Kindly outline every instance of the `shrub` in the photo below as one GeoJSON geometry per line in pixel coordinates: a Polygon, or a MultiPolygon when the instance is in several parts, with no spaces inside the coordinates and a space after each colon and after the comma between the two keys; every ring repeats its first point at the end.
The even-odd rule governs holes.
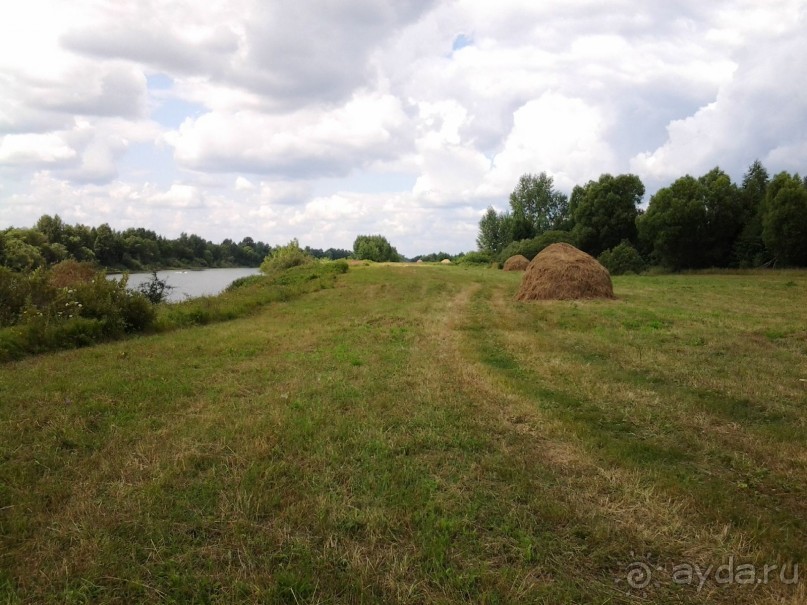
{"type": "Polygon", "coordinates": [[[597,260],[613,275],[620,275],[628,273],[641,273],[646,267],[646,263],[639,253],[628,240],[623,240],[620,244],[602,253],[597,260]]]}
{"type": "Polygon", "coordinates": [[[481,252],[473,251],[468,253],[457,259],[457,262],[464,264],[472,264],[487,265],[491,263],[492,259],[491,255],[486,252],[481,252]]]}
{"type": "Polygon", "coordinates": [[[142,294],[151,304],[158,304],[166,301],[173,287],[168,285],[166,280],[160,279],[156,270],[153,270],[151,278],[138,286],[138,292],[142,294]]]}
{"type": "Polygon", "coordinates": [[[28,283],[25,275],[11,270],[4,267],[0,267],[0,327],[13,325],[18,322],[22,313],[25,308],[28,295],[28,283]]]}
{"type": "Polygon", "coordinates": [[[239,278],[233,281],[225,290],[225,292],[230,292],[259,283],[266,278],[261,275],[252,275],[239,278]]]}
{"type": "Polygon", "coordinates": [[[56,264],[51,267],[49,277],[49,282],[53,287],[58,288],[72,287],[78,284],[90,282],[99,271],[97,267],[93,264],[88,262],[80,262],[73,259],[67,259],[56,264]]]}
{"type": "Polygon", "coordinates": [[[260,270],[267,274],[285,270],[292,267],[309,264],[314,262],[314,258],[301,249],[297,239],[293,239],[285,246],[278,247],[267,255],[261,265],[260,270]]]}
{"type": "Polygon", "coordinates": [[[501,264],[511,257],[519,254],[525,256],[528,260],[532,260],[538,253],[546,247],[554,243],[568,243],[576,246],[575,238],[570,232],[564,231],[547,231],[536,237],[531,239],[526,239],[513,242],[506,246],[498,256],[498,260],[501,264]]]}

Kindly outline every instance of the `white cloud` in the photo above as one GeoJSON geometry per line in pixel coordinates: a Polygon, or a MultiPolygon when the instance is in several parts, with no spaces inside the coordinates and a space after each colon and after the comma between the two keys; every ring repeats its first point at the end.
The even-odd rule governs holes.
{"type": "Polygon", "coordinates": [[[73,159],[76,155],[76,151],[66,144],[62,137],[54,133],[45,134],[15,134],[7,135],[0,140],[0,162],[11,165],[30,164],[36,165],[59,164],[73,159]]]}
{"type": "Polygon", "coordinates": [[[572,0],[542,2],[462,0],[448,2],[383,0],[274,2],[255,0],[120,0],[116,2],[33,0],[0,5],[0,225],[33,223],[39,214],[59,212],[67,220],[151,228],[168,236],[190,231],[214,239],[249,235],[276,243],[296,236],[309,245],[349,247],[357,233],[385,233],[405,254],[473,248],[478,217],[489,202],[502,207],[521,173],[547,171],[564,191],[603,172],[637,171],[651,190],[686,172],[701,173],[718,164],[736,177],[757,157],[771,170],[807,170],[807,124],[805,0],[735,0],[659,2],[572,0]]]}
{"type": "Polygon", "coordinates": [[[175,157],[180,164],[196,170],[286,175],[297,178],[341,175],[361,167],[363,163],[393,154],[401,148],[403,135],[402,128],[406,120],[400,101],[392,96],[359,93],[342,106],[335,108],[306,108],[290,114],[277,115],[246,111],[233,113],[209,112],[197,118],[186,120],[178,130],[165,134],[165,140],[175,149],[175,157]]]}
{"type": "Polygon", "coordinates": [[[234,187],[236,191],[249,191],[255,189],[255,185],[248,179],[242,176],[238,176],[235,182],[234,187]]]}
{"type": "Polygon", "coordinates": [[[738,176],[754,159],[767,160],[779,169],[804,170],[807,158],[804,152],[807,139],[807,94],[802,83],[807,74],[807,64],[792,61],[795,56],[807,56],[807,42],[799,31],[777,41],[776,46],[765,53],[747,52],[733,77],[720,88],[714,101],[702,107],[691,116],[671,122],[667,128],[667,140],[656,149],[636,155],[631,161],[631,168],[645,178],[659,182],[676,178],[686,173],[701,174],[718,164],[738,176]],[[784,72],[786,65],[792,69],[789,73],[784,72]]]}
{"type": "Polygon", "coordinates": [[[494,191],[503,187],[513,187],[522,173],[545,171],[554,177],[556,186],[568,191],[577,183],[583,182],[616,168],[615,158],[603,136],[608,124],[599,108],[589,106],[581,100],[549,92],[537,99],[529,102],[515,112],[513,128],[504,144],[504,149],[494,158],[494,166],[488,178],[488,184],[494,191]]]}

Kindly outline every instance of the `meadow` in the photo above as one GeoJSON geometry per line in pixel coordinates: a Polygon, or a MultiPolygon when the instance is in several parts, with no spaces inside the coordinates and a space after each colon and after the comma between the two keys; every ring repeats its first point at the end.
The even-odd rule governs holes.
{"type": "Polygon", "coordinates": [[[514,298],[521,274],[459,266],[371,265],[353,267],[329,286],[286,300],[276,295],[244,317],[79,349],[30,357],[0,365],[0,603],[682,603],[805,603],[807,594],[807,271],[626,276],[614,278],[616,301],[517,303],[514,298]]]}

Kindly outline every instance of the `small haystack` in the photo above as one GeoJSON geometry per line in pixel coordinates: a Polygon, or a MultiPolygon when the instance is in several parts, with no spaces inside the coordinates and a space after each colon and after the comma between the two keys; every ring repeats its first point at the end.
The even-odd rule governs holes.
{"type": "Polygon", "coordinates": [[[422,259],[418,259],[416,262],[416,264],[423,264],[424,261],[422,259]]]}
{"type": "Polygon", "coordinates": [[[505,261],[503,268],[504,271],[525,271],[531,261],[521,254],[512,256],[505,261]]]}
{"type": "Polygon", "coordinates": [[[446,258],[439,262],[441,262],[441,264],[452,264],[452,262],[450,259],[446,258]]]}
{"type": "Polygon", "coordinates": [[[609,272],[593,257],[566,243],[556,243],[545,248],[531,262],[525,272],[516,298],[521,301],[536,300],[566,300],[573,299],[614,298],[612,283],[609,272]]]}

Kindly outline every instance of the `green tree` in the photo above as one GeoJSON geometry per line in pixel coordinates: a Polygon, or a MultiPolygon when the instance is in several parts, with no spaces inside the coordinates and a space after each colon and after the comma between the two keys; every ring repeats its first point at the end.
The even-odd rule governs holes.
{"type": "Polygon", "coordinates": [[[678,179],[668,187],[660,189],[651,199],[646,212],[638,217],[637,224],[639,240],[646,250],[650,251],[652,261],[674,270],[704,266],[703,259],[704,226],[706,222],[706,211],[702,195],[702,185],[694,178],[688,175],[678,179]]]}
{"type": "Polygon", "coordinates": [[[528,173],[521,176],[518,183],[509,198],[514,225],[513,240],[533,237],[547,231],[560,229],[568,219],[569,202],[566,195],[555,190],[553,178],[544,172],[537,175],[528,173]]]}
{"type": "Polygon", "coordinates": [[[745,173],[740,191],[743,211],[742,218],[743,227],[735,243],[735,257],[741,267],[759,266],[767,260],[765,247],[762,237],[762,210],[769,181],[769,174],[762,164],[757,159],[745,173]]]}
{"type": "Polygon", "coordinates": [[[401,257],[397,251],[388,241],[384,236],[378,235],[359,235],[355,240],[353,246],[353,253],[356,258],[362,260],[369,260],[377,262],[399,262],[401,257]]]}
{"type": "Polygon", "coordinates": [[[807,190],[799,175],[791,175],[785,171],[774,176],[768,188],[762,215],[762,237],[767,249],[777,264],[799,266],[807,266],[807,190]]]}
{"type": "Polygon", "coordinates": [[[640,273],[645,269],[646,263],[634,246],[628,240],[624,240],[620,244],[613,248],[605,251],[598,257],[598,261],[613,275],[620,275],[628,273],[640,273]]]}
{"type": "Polygon", "coordinates": [[[552,244],[562,242],[577,245],[575,240],[573,234],[567,231],[555,230],[545,232],[534,238],[516,241],[512,242],[502,250],[498,256],[498,260],[503,263],[512,256],[520,254],[531,260],[542,250],[546,247],[552,244]]]}
{"type": "Polygon", "coordinates": [[[493,255],[497,254],[510,242],[511,236],[511,231],[507,215],[497,213],[493,207],[489,207],[486,212],[479,221],[479,234],[476,241],[479,250],[493,255]]]}
{"type": "Polygon", "coordinates": [[[293,239],[285,246],[280,246],[268,254],[260,266],[260,270],[265,273],[270,273],[314,262],[314,258],[300,247],[297,239],[293,239]]]}
{"type": "Polygon", "coordinates": [[[730,177],[717,167],[698,179],[700,186],[706,213],[706,223],[703,230],[703,266],[726,267],[734,264],[734,251],[735,243],[743,228],[745,209],[740,191],[731,181],[730,177]]]}
{"type": "Polygon", "coordinates": [[[65,244],[65,226],[58,214],[52,217],[46,214],[40,217],[36,224],[36,229],[45,235],[49,243],[54,244],[58,243],[65,244]]]}
{"type": "Polygon", "coordinates": [[[631,174],[619,175],[615,177],[609,174],[602,174],[598,181],[590,181],[583,187],[573,192],[573,216],[575,237],[582,249],[595,257],[604,251],[617,245],[623,240],[636,241],[636,221],[638,214],[638,206],[646,190],[639,177],[631,174]]]}
{"type": "Polygon", "coordinates": [[[2,264],[15,271],[27,272],[45,265],[46,261],[42,254],[41,248],[26,241],[25,230],[12,229],[5,232],[2,236],[3,241],[2,248],[2,264]]]}
{"type": "Polygon", "coordinates": [[[93,248],[94,255],[101,264],[108,267],[112,267],[116,266],[120,263],[122,249],[117,235],[106,222],[95,229],[95,238],[93,248]]]}

